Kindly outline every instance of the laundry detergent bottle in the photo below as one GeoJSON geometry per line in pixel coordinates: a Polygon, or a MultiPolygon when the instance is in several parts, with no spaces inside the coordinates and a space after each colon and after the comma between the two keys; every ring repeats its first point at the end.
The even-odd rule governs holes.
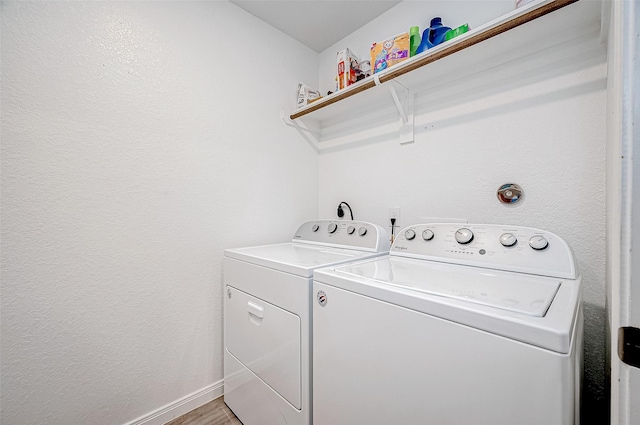
{"type": "Polygon", "coordinates": [[[417,47],[416,54],[418,54],[431,48],[436,46],[441,43],[445,40],[445,35],[451,28],[443,26],[440,17],[434,17],[431,21],[430,27],[423,32],[421,44],[417,47]]]}
{"type": "Polygon", "coordinates": [[[410,29],[409,33],[410,39],[410,56],[414,56],[415,55],[418,48],[421,43],[421,39],[420,35],[419,28],[418,26],[411,26],[410,29]]]}

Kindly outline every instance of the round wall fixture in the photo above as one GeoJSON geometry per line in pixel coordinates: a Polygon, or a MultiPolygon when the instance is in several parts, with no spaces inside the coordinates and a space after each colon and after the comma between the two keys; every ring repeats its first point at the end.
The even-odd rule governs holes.
{"type": "Polygon", "coordinates": [[[507,183],[498,188],[497,193],[497,197],[500,202],[506,204],[514,204],[523,199],[524,193],[523,189],[519,185],[512,183],[507,183]]]}

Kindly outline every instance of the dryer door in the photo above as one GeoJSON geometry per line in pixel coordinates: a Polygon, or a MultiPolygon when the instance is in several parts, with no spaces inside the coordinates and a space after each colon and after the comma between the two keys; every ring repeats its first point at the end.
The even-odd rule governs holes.
{"type": "Polygon", "coordinates": [[[230,286],[226,286],[230,296],[226,297],[226,313],[225,322],[227,350],[242,363],[296,408],[301,410],[301,329],[300,318],[296,315],[230,286]]]}

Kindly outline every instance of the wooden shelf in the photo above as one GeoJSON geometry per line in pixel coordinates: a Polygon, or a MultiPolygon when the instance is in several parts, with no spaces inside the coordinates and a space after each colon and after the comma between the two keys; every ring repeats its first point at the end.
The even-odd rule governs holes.
{"type": "MultiPolygon", "coordinates": [[[[430,79],[429,65],[490,39],[502,39],[503,42],[493,43],[484,56],[493,58],[505,55],[516,48],[514,44],[535,43],[538,39],[555,41],[554,37],[558,38],[558,43],[572,30],[599,20],[601,15],[601,2],[589,0],[543,0],[516,10],[482,26],[444,43],[377,74],[361,81],[343,90],[328,96],[297,110],[289,116],[292,121],[306,116],[317,123],[343,115],[349,110],[370,104],[371,99],[381,96],[372,94],[384,86],[394,86],[386,83],[394,81],[412,91],[422,83],[430,79]],[[498,36],[567,6],[573,3],[580,3],[580,6],[546,24],[546,30],[541,34],[540,28],[535,26],[529,30],[518,31],[518,43],[504,42],[504,38],[498,36]]],[[[456,68],[474,68],[477,55],[463,55],[468,63],[455,63],[456,68]]]]}

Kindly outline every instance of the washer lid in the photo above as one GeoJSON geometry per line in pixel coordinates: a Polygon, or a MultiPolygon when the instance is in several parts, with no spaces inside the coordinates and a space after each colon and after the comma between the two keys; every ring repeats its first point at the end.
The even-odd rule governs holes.
{"type": "Polygon", "coordinates": [[[295,243],[283,243],[281,244],[268,245],[234,249],[228,249],[224,251],[226,257],[234,258],[240,260],[305,277],[311,277],[315,268],[339,264],[380,255],[380,254],[355,250],[341,249],[315,245],[295,243]]]}
{"type": "MultiPolygon", "coordinates": [[[[319,269],[314,272],[314,281],[463,325],[564,354],[569,353],[581,325],[581,278],[573,279],[554,278],[521,273],[458,265],[388,255],[383,257],[365,260],[360,262],[319,269]]],[[[328,305],[332,305],[329,293],[328,305]]]]}
{"type": "Polygon", "coordinates": [[[528,275],[464,266],[455,266],[429,261],[415,261],[392,257],[387,261],[364,262],[343,266],[335,270],[341,273],[373,280],[380,283],[404,288],[419,292],[437,296],[457,299],[535,317],[544,317],[561,285],[561,279],[528,275]]]}

